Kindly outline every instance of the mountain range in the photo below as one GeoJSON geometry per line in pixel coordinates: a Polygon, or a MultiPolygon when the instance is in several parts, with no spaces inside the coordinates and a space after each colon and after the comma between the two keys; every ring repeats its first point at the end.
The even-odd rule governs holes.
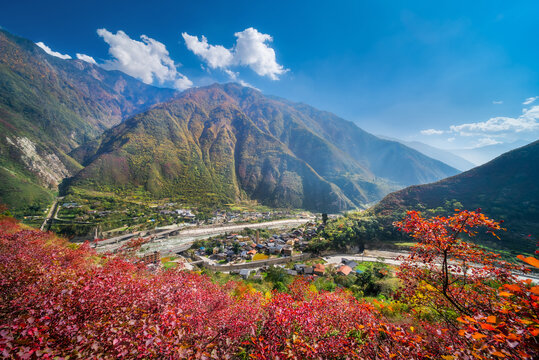
{"type": "Polygon", "coordinates": [[[446,203],[453,204],[458,201],[463,209],[475,210],[480,207],[486,215],[497,220],[504,220],[503,226],[507,229],[507,233],[502,233],[502,238],[510,241],[504,245],[524,246],[528,252],[533,253],[539,233],[539,140],[503,154],[483,165],[451,177],[429,184],[412,186],[390,194],[373,208],[374,212],[381,217],[385,216],[390,219],[404,210],[415,210],[434,209],[446,207],[446,203]]]}
{"type": "Polygon", "coordinates": [[[408,141],[377,135],[382,138],[399,142],[428,156],[434,159],[438,160],[451,166],[461,171],[465,171],[471,169],[477,165],[456,154],[448,150],[444,150],[424,143],[419,141],[408,141]]]}
{"type": "Polygon", "coordinates": [[[172,98],[176,92],[170,89],[162,89],[147,85],[119,71],[106,71],[95,65],[79,60],[65,60],[49,55],[31,41],[0,30],[0,132],[0,200],[16,208],[32,203],[51,200],[51,193],[64,178],[75,175],[82,167],[67,154],[74,149],[99,135],[105,130],[119,123],[124,119],[147,108],[156,103],[172,98]]]}
{"type": "Polygon", "coordinates": [[[472,148],[462,149],[452,149],[447,151],[456,155],[470,160],[475,166],[484,164],[502,154],[520,147],[526,145],[534,139],[532,137],[529,141],[521,140],[490,145],[472,148]]]}
{"type": "Polygon", "coordinates": [[[77,188],[131,192],[142,191],[152,198],[176,197],[193,202],[229,203],[245,199],[253,199],[270,206],[300,208],[330,212],[363,207],[378,200],[391,191],[408,185],[432,182],[459,172],[455,169],[397,142],[381,139],[361,129],[353,123],[307,105],[265,95],[254,89],[231,83],[191,89],[181,93],[147,85],[118,71],[106,71],[95,65],[79,60],[65,60],[50,56],[30,41],[0,31],[0,145],[0,201],[15,207],[49,201],[57,185],[68,177],[67,190],[77,188]]]}
{"type": "Polygon", "coordinates": [[[269,97],[254,89],[230,83],[188,90],[176,98],[133,117],[104,133],[99,139],[74,151],[73,155],[84,167],[74,178],[70,185],[96,189],[131,188],[142,187],[155,197],[169,197],[183,193],[189,199],[199,196],[222,202],[232,202],[243,199],[254,199],[271,206],[301,208],[322,211],[337,211],[355,208],[378,200],[391,190],[411,184],[424,183],[457,173],[455,169],[395,142],[380,139],[362,130],[354,124],[327,112],[274,97],[269,97]]]}

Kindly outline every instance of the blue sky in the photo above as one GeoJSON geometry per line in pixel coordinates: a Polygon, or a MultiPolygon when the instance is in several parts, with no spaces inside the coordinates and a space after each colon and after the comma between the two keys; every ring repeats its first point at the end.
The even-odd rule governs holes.
{"type": "Polygon", "coordinates": [[[531,141],[538,138],[539,130],[539,93],[539,3],[535,1],[301,1],[90,1],[21,1],[4,1],[0,15],[0,25],[9,31],[45,45],[53,51],[75,58],[77,53],[89,56],[104,68],[118,68],[157,85],[183,88],[233,80],[250,84],[264,92],[307,103],[354,121],[361,127],[373,133],[410,140],[418,140],[443,148],[468,148],[520,140],[531,141]],[[118,60],[127,52],[130,60],[118,60]],[[147,50],[152,56],[143,56],[147,50]]]}

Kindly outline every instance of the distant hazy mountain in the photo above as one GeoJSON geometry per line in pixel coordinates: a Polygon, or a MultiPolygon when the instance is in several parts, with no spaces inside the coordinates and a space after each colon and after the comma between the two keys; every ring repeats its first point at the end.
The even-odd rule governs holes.
{"type": "Polygon", "coordinates": [[[121,120],[158,102],[169,99],[175,94],[174,90],[151,87],[119,71],[106,71],[96,66],[80,60],[63,60],[49,55],[30,41],[0,30],[0,201],[15,207],[19,207],[50,199],[52,193],[47,189],[54,189],[62,179],[76,173],[82,167],[67,154],[73,149],[102,133],[106,129],[121,122],[121,120]]]}
{"type": "Polygon", "coordinates": [[[449,178],[434,183],[410,187],[390,194],[374,207],[374,211],[380,215],[389,217],[406,209],[434,209],[445,206],[446,202],[455,200],[461,203],[463,208],[473,210],[480,208],[491,218],[505,220],[504,225],[509,231],[501,236],[508,241],[516,241],[516,244],[504,243],[505,247],[518,246],[531,252],[535,249],[536,241],[539,235],[539,140],[528,145],[506,153],[483,165],[449,178]]]}
{"type": "Polygon", "coordinates": [[[379,136],[390,140],[397,141],[426,155],[434,159],[438,160],[451,166],[461,171],[465,171],[470,169],[476,166],[475,164],[467,160],[462,157],[457,155],[450,151],[437,148],[418,141],[407,141],[383,136],[379,136]]]}
{"type": "Polygon", "coordinates": [[[154,197],[182,196],[187,200],[231,202],[238,199],[251,198],[272,206],[286,206],[323,211],[336,211],[353,208],[378,200],[392,189],[412,184],[431,182],[458,173],[456,169],[424,155],[399,143],[380,139],[360,129],[353,123],[306,105],[266,96],[256,90],[235,84],[216,85],[188,90],[174,100],[164,103],[136,116],[109,130],[96,141],[83,146],[72,153],[85,167],[73,180],[72,185],[89,188],[132,189],[143,188],[154,197]]]}
{"type": "Polygon", "coordinates": [[[464,157],[472,162],[477,165],[481,165],[489,161],[506,152],[517,148],[526,145],[528,141],[521,140],[519,141],[511,142],[485,146],[477,148],[467,149],[452,149],[448,151],[458,156],[464,157]]]}

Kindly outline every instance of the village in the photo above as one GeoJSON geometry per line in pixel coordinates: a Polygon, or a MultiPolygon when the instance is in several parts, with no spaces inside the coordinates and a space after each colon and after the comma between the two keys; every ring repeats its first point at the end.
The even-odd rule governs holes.
{"type": "Polygon", "coordinates": [[[193,246],[196,255],[202,257],[207,257],[208,259],[221,264],[240,264],[249,261],[265,260],[271,257],[288,257],[301,254],[306,250],[311,239],[317,234],[316,224],[309,223],[303,228],[296,229],[290,232],[285,232],[278,234],[273,234],[265,239],[260,239],[260,229],[251,235],[231,234],[224,237],[220,237],[197,241],[193,246]]]}
{"type": "Polygon", "coordinates": [[[101,225],[102,230],[106,230],[105,236],[118,235],[123,231],[127,231],[135,229],[147,229],[158,226],[164,226],[181,223],[189,223],[197,225],[216,225],[240,223],[250,223],[276,220],[299,216],[307,216],[307,213],[294,213],[289,210],[269,210],[265,211],[247,210],[233,210],[225,208],[206,211],[189,207],[184,207],[181,203],[171,202],[159,204],[137,205],[123,203],[113,199],[107,202],[102,199],[88,202],[80,200],[76,201],[65,201],[59,204],[55,220],[62,222],[70,222],[101,225]],[[117,228],[113,227],[116,223],[117,228]]]}
{"type": "Polygon", "coordinates": [[[226,205],[215,208],[209,208],[189,205],[181,202],[167,201],[168,202],[126,200],[116,196],[98,197],[71,195],[57,198],[51,209],[51,216],[45,220],[42,216],[28,216],[25,221],[36,225],[47,221],[47,228],[75,241],[83,241],[92,238],[108,238],[144,230],[149,231],[171,226],[215,226],[231,224],[251,224],[285,219],[312,216],[308,213],[295,211],[287,209],[272,209],[257,205],[226,205]]]}
{"type": "Polygon", "coordinates": [[[273,232],[268,229],[247,229],[239,232],[198,240],[192,243],[190,248],[174,255],[164,256],[158,252],[144,254],[141,259],[147,266],[155,271],[172,268],[203,271],[212,277],[221,279],[240,280],[252,285],[271,289],[280,288],[299,277],[304,277],[329,289],[340,287],[349,288],[356,292],[378,294],[393,287],[388,281],[391,277],[390,264],[385,264],[382,258],[365,257],[365,261],[360,261],[357,256],[352,258],[331,254],[314,254],[308,246],[315,239],[319,238],[323,230],[323,225],[314,221],[306,223],[300,227],[273,232]]]}

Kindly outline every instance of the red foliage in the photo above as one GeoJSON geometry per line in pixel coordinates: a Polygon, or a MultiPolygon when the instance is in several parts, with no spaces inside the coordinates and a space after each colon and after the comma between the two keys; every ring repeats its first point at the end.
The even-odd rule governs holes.
{"type": "Polygon", "coordinates": [[[290,358],[391,358],[395,357],[420,358],[427,354],[433,356],[444,350],[434,343],[424,340],[416,333],[386,322],[372,306],[358,301],[346,292],[326,293],[313,291],[308,282],[298,280],[292,284],[288,294],[274,293],[269,299],[258,293],[250,291],[241,283],[230,283],[225,286],[214,284],[205,276],[190,272],[172,271],[149,273],[143,266],[135,264],[122,257],[98,257],[86,244],[74,250],[63,241],[49,234],[33,230],[16,230],[8,220],[9,230],[0,232],[0,352],[4,357],[15,358],[70,356],[86,358],[234,358],[243,356],[261,359],[290,358]]]}
{"type": "Polygon", "coordinates": [[[488,359],[493,357],[526,359],[537,358],[539,351],[537,340],[539,334],[538,297],[538,287],[533,287],[530,281],[519,281],[513,272],[516,270],[525,272],[529,269],[500,260],[500,255],[485,251],[476,245],[466,242],[466,238],[475,236],[481,228],[495,235],[494,231],[501,229],[500,224],[488,218],[478,211],[461,211],[450,217],[422,218],[418,212],[410,211],[404,221],[395,224],[401,230],[408,233],[418,241],[407,260],[402,266],[398,275],[403,282],[402,299],[412,299],[415,305],[421,304],[432,308],[445,318],[447,325],[465,339],[468,345],[464,347],[453,347],[454,353],[461,357],[488,359]],[[459,316],[455,319],[455,311],[459,316]]]}
{"type": "Polygon", "coordinates": [[[11,234],[19,230],[20,229],[19,224],[17,220],[11,217],[1,216],[0,214],[0,233],[7,234],[11,234]]]}
{"type": "MultiPolygon", "coordinates": [[[[464,332],[462,336],[441,326],[414,320],[414,326],[410,326],[411,319],[404,319],[397,324],[389,322],[372,304],[359,301],[346,291],[318,292],[308,281],[300,279],[291,284],[288,293],[272,293],[270,297],[252,291],[242,283],[231,282],[223,286],[211,282],[208,277],[192,272],[172,270],[154,273],[122,256],[99,256],[86,245],[76,248],[50,234],[34,230],[21,230],[15,222],[1,222],[0,241],[0,353],[3,357],[21,359],[41,357],[115,358],[196,358],[217,359],[240,358],[265,359],[448,359],[459,352],[467,356],[477,350],[474,342],[479,333],[492,332],[491,336],[513,336],[504,329],[515,327],[506,317],[483,317],[485,312],[479,312],[473,317],[462,317],[457,323],[464,332]]],[[[523,299],[537,289],[524,286],[504,288],[511,296],[500,295],[505,307],[523,313],[527,305],[521,301],[512,302],[515,297],[523,299]]],[[[516,334],[518,343],[514,351],[520,351],[523,334],[516,334]]]]}
{"type": "Polygon", "coordinates": [[[246,296],[240,299],[229,296],[227,290],[194,273],[168,271],[155,275],[148,274],[144,268],[118,258],[97,259],[96,255],[85,245],[74,251],[61,241],[43,232],[23,230],[13,234],[2,234],[0,238],[0,284],[1,294],[0,317],[0,351],[7,357],[29,358],[33,354],[50,358],[55,356],[110,357],[152,358],[173,357],[181,358],[204,353],[212,354],[218,358],[226,358],[226,354],[238,348],[242,341],[255,333],[260,304],[256,296],[246,296]]]}

